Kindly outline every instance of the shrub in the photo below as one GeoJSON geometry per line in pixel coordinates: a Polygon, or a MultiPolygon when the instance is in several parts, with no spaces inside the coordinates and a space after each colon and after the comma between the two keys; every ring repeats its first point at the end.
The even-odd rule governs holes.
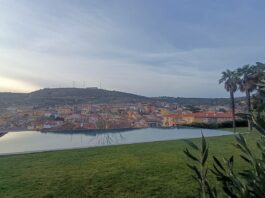
{"type": "MultiPolygon", "coordinates": [[[[260,137],[256,142],[259,152],[254,152],[249,148],[243,135],[239,134],[236,137],[236,148],[240,150],[242,159],[248,163],[249,167],[236,174],[234,170],[234,157],[219,159],[214,156],[213,157],[214,162],[213,167],[210,171],[215,175],[217,180],[219,181],[224,192],[228,197],[237,198],[263,198],[265,194],[265,123],[265,105],[262,97],[262,101],[256,110],[255,110],[250,114],[246,116],[250,119],[254,126],[260,133],[260,137]]],[[[199,183],[199,191],[198,196],[203,198],[210,197],[218,197],[215,187],[210,186],[207,177],[208,168],[205,165],[208,158],[208,143],[202,135],[201,147],[191,142],[188,142],[189,146],[195,151],[193,153],[187,149],[183,151],[192,162],[192,164],[188,164],[188,167],[193,171],[194,175],[192,177],[199,183]]],[[[265,89],[261,86],[260,91],[264,94],[265,89]]]]}

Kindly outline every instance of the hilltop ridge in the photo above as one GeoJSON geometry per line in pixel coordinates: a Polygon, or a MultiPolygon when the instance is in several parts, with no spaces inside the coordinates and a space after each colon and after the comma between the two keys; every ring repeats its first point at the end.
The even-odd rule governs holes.
{"type": "MultiPolygon", "coordinates": [[[[46,88],[42,89],[29,93],[16,93],[0,92],[0,107],[6,107],[14,105],[30,105],[49,106],[61,104],[69,104],[92,103],[125,103],[148,102],[162,102],[175,103],[189,105],[208,105],[227,104],[230,100],[227,98],[195,98],[173,97],[148,97],[135,94],[118,91],[114,91],[99,89],[95,87],[89,88],[46,88]]],[[[237,100],[242,100],[242,98],[238,98],[237,100]]]]}

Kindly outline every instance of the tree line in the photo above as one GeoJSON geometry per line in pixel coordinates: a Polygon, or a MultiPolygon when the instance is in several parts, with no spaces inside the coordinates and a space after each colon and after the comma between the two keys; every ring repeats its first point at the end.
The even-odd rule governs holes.
{"type": "Polygon", "coordinates": [[[193,174],[192,177],[198,184],[198,193],[196,197],[208,198],[215,198],[224,196],[234,198],[263,198],[265,194],[265,76],[265,65],[262,63],[257,63],[254,65],[246,65],[233,71],[227,70],[222,73],[222,77],[219,82],[224,84],[225,89],[230,93],[231,101],[231,105],[233,113],[234,131],[235,129],[235,114],[234,93],[238,90],[246,93],[246,102],[248,107],[248,111],[245,115],[249,122],[249,127],[253,127],[256,128],[260,135],[256,140],[256,148],[254,149],[249,147],[245,135],[239,133],[235,135],[236,142],[234,145],[240,152],[240,157],[249,165],[239,172],[234,169],[234,165],[236,162],[233,156],[228,157],[223,157],[221,160],[214,156],[213,157],[213,161],[212,168],[208,168],[208,162],[209,144],[202,134],[201,144],[195,144],[191,141],[186,141],[190,148],[190,149],[187,148],[183,151],[190,161],[186,164],[191,170],[193,174]],[[222,190],[222,192],[216,190],[219,189],[208,180],[208,172],[211,172],[216,178],[222,190]],[[255,99],[250,100],[253,92],[255,92],[255,99]]]}
{"type": "MultiPolygon", "coordinates": [[[[246,95],[247,113],[251,113],[252,109],[251,102],[251,94],[255,91],[256,91],[258,87],[258,83],[265,79],[265,64],[263,63],[258,62],[254,65],[245,65],[242,67],[232,70],[227,69],[227,70],[222,72],[222,75],[219,81],[219,84],[224,84],[224,87],[226,91],[230,93],[231,105],[232,114],[233,120],[233,127],[235,132],[236,127],[235,116],[235,100],[234,96],[235,92],[239,90],[240,91],[245,93],[246,95]]],[[[250,130],[252,130],[252,126],[251,121],[252,120],[248,119],[248,126],[250,130]]]]}

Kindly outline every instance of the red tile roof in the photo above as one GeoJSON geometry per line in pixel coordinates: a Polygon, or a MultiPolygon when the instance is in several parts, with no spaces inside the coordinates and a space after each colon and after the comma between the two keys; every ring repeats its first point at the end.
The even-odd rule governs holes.
{"type": "Polygon", "coordinates": [[[232,113],[230,112],[198,112],[196,113],[179,114],[171,114],[166,116],[166,117],[177,118],[186,117],[203,118],[232,118],[232,113]]]}

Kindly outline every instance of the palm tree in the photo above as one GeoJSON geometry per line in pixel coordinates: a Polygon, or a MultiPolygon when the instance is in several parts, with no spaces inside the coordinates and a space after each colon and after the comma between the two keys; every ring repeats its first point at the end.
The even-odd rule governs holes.
{"type": "Polygon", "coordinates": [[[234,131],[235,132],[236,125],[235,122],[235,104],[234,93],[237,91],[238,87],[239,78],[237,72],[227,69],[226,71],[222,72],[222,76],[220,80],[219,79],[219,84],[224,83],[224,88],[230,93],[231,105],[233,121],[233,125],[234,131]]]}
{"type": "MultiPolygon", "coordinates": [[[[252,108],[251,107],[251,92],[252,92],[257,89],[257,85],[259,80],[259,74],[257,77],[256,66],[255,66],[246,65],[241,68],[237,69],[237,72],[238,74],[241,78],[238,85],[241,92],[245,92],[246,94],[246,102],[247,106],[248,114],[250,114],[252,108]]],[[[248,119],[248,126],[250,131],[252,131],[252,127],[250,119],[248,119]]]]}
{"type": "Polygon", "coordinates": [[[256,77],[258,81],[256,82],[259,82],[265,80],[265,64],[258,62],[256,62],[256,65],[254,67],[254,71],[255,75],[254,73],[255,79],[256,77]]]}

